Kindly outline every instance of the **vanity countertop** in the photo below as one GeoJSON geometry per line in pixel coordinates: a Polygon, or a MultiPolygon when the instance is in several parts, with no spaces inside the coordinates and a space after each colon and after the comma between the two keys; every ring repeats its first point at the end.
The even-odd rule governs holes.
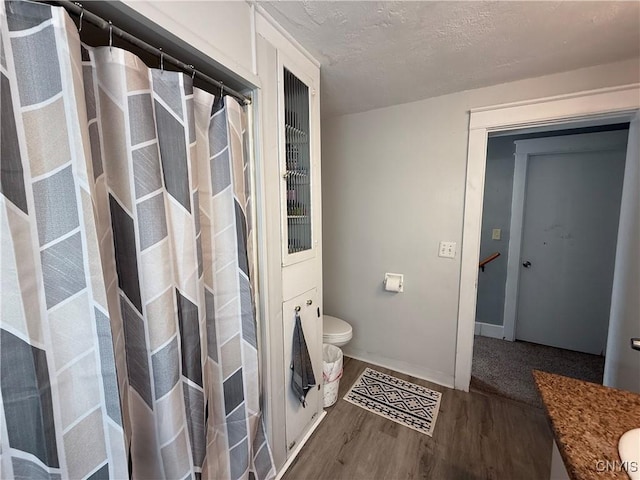
{"type": "Polygon", "coordinates": [[[557,445],[570,478],[574,480],[601,479],[628,479],[627,475],[620,465],[621,461],[618,452],[618,442],[622,434],[631,429],[640,427],[640,395],[558,375],[534,370],[533,374],[551,423],[557,445]]]}

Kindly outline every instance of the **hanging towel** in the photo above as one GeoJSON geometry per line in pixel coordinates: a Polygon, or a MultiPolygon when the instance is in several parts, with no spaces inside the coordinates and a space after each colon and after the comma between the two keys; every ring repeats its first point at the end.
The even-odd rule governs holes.
{"type": "Polygon", "coordinates": [[[292,358],[291,366],[292,374],[292,390],[301,403],[303,407],[306,407],[306,396],[308,392],[316,383],[311,360],[308,350],[304,335],[299,314],[296,311],[295,318],[295,324],[293,337],[292,358]]]}

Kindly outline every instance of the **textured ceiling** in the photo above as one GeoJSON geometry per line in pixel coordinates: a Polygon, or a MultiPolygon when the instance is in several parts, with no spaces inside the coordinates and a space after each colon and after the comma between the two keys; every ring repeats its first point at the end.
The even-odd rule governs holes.
{"type": "Polygon", "coordinates": [[[320,62],[323,117],[358,112],[464,90],[631,58],[640,56],[640,2],[512,1],[490,2],[367,2],[284,1],[259,3],[320,62]]]}

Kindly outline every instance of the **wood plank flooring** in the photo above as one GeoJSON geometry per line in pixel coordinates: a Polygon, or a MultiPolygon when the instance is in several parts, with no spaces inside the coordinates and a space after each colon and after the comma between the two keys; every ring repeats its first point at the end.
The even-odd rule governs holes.
{"type": "Polygon", "coordinates": [[[344,374],[340,382],[339,401],[327,409],[328,414],[285,474],[282,480],[393,480],[416,479],[455,480],[472,479],[539,480],[548,478],[551,458],[552,434],[543,411],[520,403],[476,392],[467,393],[447,388],[357,360],[345,357],[344,374]],[[366,366],[427,387],[443,393],[433,438],[374,414],[343,400],[344,396],[366,366]]]}

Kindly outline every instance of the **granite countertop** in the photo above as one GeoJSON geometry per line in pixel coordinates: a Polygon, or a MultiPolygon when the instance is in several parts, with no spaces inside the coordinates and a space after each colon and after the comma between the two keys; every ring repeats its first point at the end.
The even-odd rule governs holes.
{"type": "Polygon", "coordinates": [[[621,461],[618,452],[618,442],[622,434],[631,429],[640,427],[640,395],[558,375],[534,370],[533,374],[551,423],[555,439],[569,475],[573,480],[602,479],[618,478],[628,480],[628,476],[620,465],[621,461]]]}

